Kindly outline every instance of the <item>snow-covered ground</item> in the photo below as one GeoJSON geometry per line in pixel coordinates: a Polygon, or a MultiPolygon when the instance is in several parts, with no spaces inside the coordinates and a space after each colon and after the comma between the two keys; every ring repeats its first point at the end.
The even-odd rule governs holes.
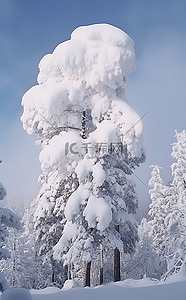
{"type": "Polygon", "coordinates": [[[31,292],[33,300],[75,300],[94,300],[92,299],[100,300],[104,299],[109,300],[117,299],[118,300],[172,300],[178,299],[177,300],[185,299],[186,291],[186,277],[174,276],[165,282],[159,281],[154,281],[149,279],[137,280],[127,280],[116,283],[111,283],[103,286],[99,286],[94,288],[82,288],[80,287],[69,289],[70,284],[67,285],[67,287],[61,290],[57,288],[49,287],[45,289],[37,291],[33,289],[31,292]]]}

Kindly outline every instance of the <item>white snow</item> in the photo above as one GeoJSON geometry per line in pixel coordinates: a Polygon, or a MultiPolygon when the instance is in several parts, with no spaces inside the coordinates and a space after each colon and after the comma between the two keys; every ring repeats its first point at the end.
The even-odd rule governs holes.
{"type": "Polygon", "coordinates": [[[84,159],[79,162],[75,170],[76,173],[79,180],[81,184],[85,183],[86,178],[90,172],[93,176],[93,181],[95,188],[99,187],[102,185],[106,178],[106,174],[100,162],[96,162],[95,159],[87,159],[87,157],[84,158],[84,159]]]}
{"type": "Polygon", "coordinates": [[[80,183],[84,183],[85,180],[89,172],[91,172],[91,165],[89,160],[85,157],[84,159],[79,162],[75,170],[75,171],[80,182],[80,183]]]}
{"type": "Polygon", "coordinates": [[[119,133],[120,138],[121,136],[122,143],[126,144],[129,152],[132,157],[134,156],[139,157],[141,156],[142,146],[142,133],[143,127],[141,119],[140,121],[140,117],[136,112],[136,111],[125,102],[118,99],[117,99],[113,101],[112,102],[112,119],[116,126],[117,126],[119,133]]]}
{"type": "Polygon", "coordinates": [[[91,132],[90,137],[89,139],[92,145],[99,144],[103,144],[102,154],[108,153],[108,147],[110,143],[115,143],[119,142],[119,138],[116,134],[116,127],[113,123],[108,120],[103,120],[102,122],[97,124],[97,126],[96,130],[92,133],[91,132]],[[106,146],[105,148],[104,145],[106,146]],[[107,150],[105,149],[106,148],[107,148],[107,150]]]}
{"type": "Polygon", "coordinates": [[[41,167],[43,171],[49,171],[52,169],[50,168],[58,169],[58,170],[64,178],[68,173],[72,167],[73,163],[78,161],[79,157],[79,155],[81,152],[81,142],[80,138],[76,132],[73,132],[70,131],[66,132],[61,132],[60,134],[56,135],[53,137],[51,139],[41,152],[39,158],[41,163],[41,167]]]}
{"type": "MultiPolygon", "coordinates": [[[[112,143],[116,144],[122,142],[122,144],[126,145],[130,156],[135,157],[133,156],[140,157],[142,152],[142,129],[143,131],[142,121],[140,120],[140,116],[136,113],[134,109],[128,105],[125,101],[120,100],[115,97],[111,103],[111,108],[110,119],[103,120],[102,122],[96,124],[96,129],[92,132],[87,140],[90,144],[94,146],[94,150],[96,144],[103,145],[102,149],[99,153],[99,155],[103,155],[109,152],[109,145],[112,143]]],[[[90,146],[89,153],[91,155],[92,150],[90,146]]],[[[99,113],[99,109],[95,111],[99,113]]]]}
{"type": "MultiPolygon", "coordinates": [[[[111,300],[115,299],[120,300],[126,299],[129,300],[177,300],[185,299],[186,289],[186,278],[178,275],[170,276],[170,279],[165,282],[160,281],[156,281],[146,278],[139,280],[134,280],[130,279],[116,283],[112,283],[94,288],[83,288],[77,287],[69,289],[69,288],[74,286],[73,282],[67,281],[67,287],[61,290],[57,288],[53,287],[49,287],[45,289],[41,290],[31,290],[32,298],[34,300],[75,300],[96,300],[94,299],[100,300],[104,299],[111,300]]],[[[0,295],[0,299],[9,300],[21,300],[21,298],[4,298],[0,295]]],[[[25,297],[24,300],[28,300],[25,297]]]]}
{"type": "MultiPolygon", "coordinates": [[[[0,291],[3,291],[9,288],[9,286],[7,281],[5,277],[3,272],[0,272],[0,291]]],[[[8,253],[5,253],[5,255],[0,255],[6,259],[10,256],[8,256],[9,254],[10,253],[5,249],[1,249],[1,251],[3,250],[8,252],[8,253]]]]}
{"type": "MultiPolygon", "coordinates": [[[[94,288],[74,288],[70,290],[64,291],[60,291],[59,293],[55,293],[52,298],[54,300],[75,300],[73,299],[80,300],[96,300],[94,299],[100,300],[104,299],[111,300],[115,299],[120,300],[126,299],[129,300],[164,300],[166,299],[171,300],[180,299],[185,299],[186,287],[186,283],[184,278],[184,281],[168,284],[160,284],[156,281],[152,281],[149,279],[145,279],[140,281],[129,280],[122,282],[116,283],[112,283],[107,285],[94,288]]],[[[32,300],[51,300],[51,295],[45,295],[44,296],[40,295],[35,295],[32,300]]]]}
{"type": "Polygon", "coordinates": [[[66,280],[62,289],[63,291],[68,290],[74,288],[81,287],[79,283],[75,280],[73,279],[69,280],[66,280]]]}
{"type": "Polygon", "coordinates": [[[8,289],[3,292],[1,298],[3,300],[31,300],[32,298],[32,297],[29,291],[23,288],[15,289],[17,288],[11,288],[13,289],[8,289]]]}
{"type": "Polygon", "coordinates": [[[65,212],[65,217],[70,221],[75,215],[79,213],[80,209],[80,206],[82,202],[83,196],[83,192],[84,188],[83,185],[80,185],[71,196],[70,196],[66,205],[65,212]]]}
{"type": "Polygon", "coordinates": [[[101,231],[104,231],[109,225],[112,219],[112,212],[110,207],[104,198],[99,198],[92,195],[89,199],[86,207],[83,214],[85,217],[85,218],[87,221],[90,228],[96,228],[101,231]]]}
{"type": "Polygon", "coordinates": [[[44,294],[48,295],[58,293],[61,291],[58,287],[46,287],[46,288],[38,290],[31,289],[30,292],[32,295],[44,295],[44,294]]]}
{"type": "Polygon", "coordinates": [[[76,224],[74,224],[71,222],[67,221],[65,225],[64,232],[68,234],[63,234],[63,235],[60,239],[58,243],[54,246],[54,257],[56,260],[60,260],[61,258],[61,250],[62,248],[65,252],[67,249],[67,245],[68,241],[74,239],[72,238],[76,235],[77,229],[76,224]]]}
{"type": "Polygon", "coordinates": [[[93,180],[93,182],[95,186],[95,188],[102,186],[102,185],[104,182],[106,178],[106,174],[103,168],[103,167],[99,161],[97,164],[96,162],[96,164],[92,166],[93,180]]]}

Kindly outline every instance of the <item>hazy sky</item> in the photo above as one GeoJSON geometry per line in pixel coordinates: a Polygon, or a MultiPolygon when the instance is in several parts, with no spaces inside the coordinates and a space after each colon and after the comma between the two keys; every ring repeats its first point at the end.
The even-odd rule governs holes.
{"type": "MultiPolygon", "coordinates": [[[[162,166],[162,176],[166,184],[171,178],[170,166],[173,162],[171,158],[171,145],[174,141],[174,129],[180,131],[185,129],[186,116],[186,86],[185,82],[186,76],[186,0],[96,0],[92,1],[86,0],[0,0],[0,127],[0,158],[4,161],[0,166],[0,181],[6,186],[10,201],[31,200],[39,191],[37,178],[41,171],[38,159],[39,148],[35,146],[35,137],[29,136],[22,128],[20,117],[22,113],[21,100],[24,93],[35,84],[38,72],[38,63],[45,54],[51,53],[58,44],[70,38],[71,32],[78,26],[96,23],[109,23],[122,29],[134,40],[136,56],[136,71],[129,78],[128,99],[131,104],[141,116],[147,112],[144,118],[144,144],[147,156],[146,162],[134,173],[147,185],[150,177],[149,165],[156,164],[162,166]]],[[[148,188],[137,179],[136,180],[140,209],[148,202],[148,188]]]]}

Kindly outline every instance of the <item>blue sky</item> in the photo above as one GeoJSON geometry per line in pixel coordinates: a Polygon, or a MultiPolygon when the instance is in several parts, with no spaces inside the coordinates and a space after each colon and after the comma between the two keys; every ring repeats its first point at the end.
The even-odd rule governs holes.
{"type": "MultiPolygon", "coordinates": [[[[40,173],[40,168],[38,160],[39,149],[34,145],[35,137],[29,136],[22,128],[20,117],[22,112],[21,99],[24,93],[35,84],[38,72],[38,63],[45,54],[52,52],[59,43],[69,39],[72,31],[78,26],[96,23],[108,23],[118,27],[128,33],[135,43],[136,61],[136,71],[129,78],[128,100],[140,115],[148,112],[144,119],[144,144],[147,154],[146,162],[135,172],[146,185],[150,176],[149,165],[156,164],[162,166],[162,176],[166,183],[171,179],[170,165],[173,161],[170,156],[171,152],[171,145],[174,141],[174,129],[181,130],[185,129],[186,92],[185,88],[186,52],[186,1],[179,0],[175,1],[171,0],[96,0],[92,1],[86,0],[0,0],[0,43],[1,47],[0,70],[0,157],[3,161],[0,168],[0,179],[7,188],[11,200],[25,200],[33,198],[38,192],[38,185],[37,178],[40,173]]],[[[136,179],[138,193],[141,207],[148,202],[148,189],[136,179]]]]}

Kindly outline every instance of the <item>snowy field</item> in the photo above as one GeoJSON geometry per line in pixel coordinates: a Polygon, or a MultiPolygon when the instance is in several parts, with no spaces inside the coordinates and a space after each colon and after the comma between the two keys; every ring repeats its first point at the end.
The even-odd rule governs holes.
{"type": "MultiPolygon", "coordinates": [[[[116,283],[111,283],[103,286],[99,286],[94,288],[81,288],[81,287],[69,289],[67,288],[61,290],[57,288],[49,287],[43,290],[38,291],[34,290],[31,291],[32,297],[33,300],[88,300],[94,300],[92,299],[101,300],[103,299],[110,300],[116,299],[119,300],[173,300],[177,299],[178,300],[185,299],[186,291],[186,277],[174,277],[165,282],[153,281],[149,279],[137,280],[127,280],[116,283]]],[[[6,298],[6,300],[13,300],[14,298],[6,298]]],[[[2,299],[1,295],[0,299],[2,299]]]]}
{"type": "Polygon", "coordinates": [[[104,286],[93,288],[76,288],[64,291],[57,291],[54,288],[55,294],[50,294],[47,292],[52,292],[52,288],[49,288],[39,294],[33,294],[33,300],[75,300],[73,299],[82,300],[94,300],[92,299],[101,300],[115,300],[113,299],[122,300],[168,300],[173,300],[177,299],[180,300],[185,298],[186,292],[186,280],[184,281],[176,282],[168,284],[163,284],[146,280],[142,281],[134,281],[126,280],[125,282],[115,283],[104,286]]]}

